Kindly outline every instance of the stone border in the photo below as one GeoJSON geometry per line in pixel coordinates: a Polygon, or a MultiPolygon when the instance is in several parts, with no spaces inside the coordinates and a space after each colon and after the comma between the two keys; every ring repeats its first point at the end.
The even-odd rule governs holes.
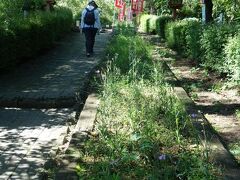
{"type": "MultiPolygon", "coordinates": [[[[187,113],[188,113],[202,141],[202,145],[205,147],[209,157],[211,161],[212,161],[224,169],[222,180],[223,179],[240,180],[240,168],[236,160],[230,152],[226,148],[221,138],[211,125],[207,118],[206,118],[202,112],[198,111],[194,102],[189,96],[185,90],[181,87],[181,83],[178,78],[176,73],[175,75],[170,67],[168,63],[172,63],[168,61],[160,61],[163,62],[163,67],[166,68],[166,77],[168,82],[173,86],[174,92],[181,101],[185,105],[187,113]]],[[[160,57],[157,54],[153,54],[153,59],[159,62],[160,57]]]]}
{"type": "MultiPolygon", "coordinates": [[[[90,94],[87,99],[84,106],[76,125],[73,131],[69,145],[66,151],[69,151],[73,150],[73,152],[76,146],[80,148],[88,138],[88,134],[90,134],[93,129],[99,103],[99,101],[96,95],[97,94],[90,94]]],[[[62,164],[60,168],[56,173],[54,179],[59,180],[57,179],[66,180],[75,180],[79,179],[78,175],[76,173],[76,168],[78,160],[78,154],[70,153],[69,156],[67,152],[66,153],[62,158],[61,156],[61,164],[62,164]]]]}
{"type": "Polygon", "coordinates": [[[207,149],[206,150],[210,159],[214,161],[217,165],[219,165],[224,169],[223,173],[224,179],[236,179],[236,180],[240,179],[240,174],[239,167],[236,161],[231,154],[225,147],[222,142],[221,139],[217,133],[203,114],[195,109],[195,104],[187,94],[183,88],[181,87],[175,87],[174,90],[176,94],[179,98],[186,106],[187,113],[190,114],[193,124],[196,128],[201,139],[203,147],[207,149]]]}
{"type": "MultiPolygon", "coordinates": [[[[189,96],[183,88],[175,86],[174,91],[177,96],[184,104],[187,112],[190,116],[194,126],[195,126],[202,141],[202,144],[206,150],[210,159],[211,160],[218,165],[222,167],[224,171],[223,174],[223,179],[239,180],[240,176],[239,165],[229,151],[225,148],[224,144],[221,139],[221,138],[211,125],[207,118],[206,118],[202,112],[198,111],[194,102],[189,96]]],[[[170,73],[170,80],[176,82],[175,84],[179,85],[180,83],[178,79],[172,71],[166,62],[165,63],[167,68],[169,69],[170,73]]]]}

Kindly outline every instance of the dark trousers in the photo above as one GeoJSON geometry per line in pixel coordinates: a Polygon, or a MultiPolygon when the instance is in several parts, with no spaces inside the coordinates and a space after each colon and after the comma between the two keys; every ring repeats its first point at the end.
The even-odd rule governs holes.
{"type": "Polygon", "coordinates": [[[95,37],[98,29],[96,28],[83,28],[83,31],[85,35],[85,39],[86,53],[93,53],[93,49],[95,41],[95,37]]]}

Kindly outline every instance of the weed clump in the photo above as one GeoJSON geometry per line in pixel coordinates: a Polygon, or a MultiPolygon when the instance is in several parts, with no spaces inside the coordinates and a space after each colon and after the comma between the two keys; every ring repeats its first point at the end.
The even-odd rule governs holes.
{"type": "Polygon", "coordinates": [[[186,112],[184,106],[175,95],[171,86],[165,82],[163,66],[152,61],[149,54],[150,49],[141,38],[136,36],[132,37],[127,37],[120,35],[115,37],[109,47],[111,53],[109,57],[112,61],[108,62],[106,68],[102,74],[102,81],[100,95],[101,103],[98,111],[95,129],[97,136],[92,136],[85,145],[77,171],[80,178],[85,179],[91,178],[94,179],[215,179],[213,166],[208,161],[198,143],[199,142],[194,133],[194,129],[186,112]],[[126,50],[129,45],[131,48],[126,50]],[[141,51],[137,49],[141,47],[141,51]]]}

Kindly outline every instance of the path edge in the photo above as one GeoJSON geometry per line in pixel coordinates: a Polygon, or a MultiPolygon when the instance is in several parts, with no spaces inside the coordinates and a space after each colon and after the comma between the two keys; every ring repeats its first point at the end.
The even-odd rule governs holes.
{"type": "Polygon", "coordinates": [[[216,132],[209,121],[204,115],[202,112],[197,110],[195,102],[191,99],[183,87],[181,87],[181,84],[177,76],[174,72],[170,67],[170,65],[166,62],[164,62],[166,67],[170,71],[172,80],[172,81],[176,82],[174,84],[180,85],[180,86],[174,86],[173,88],[176,95],[181,101],[185,106],[186,110],[189,115],[194,126],[196,128],[199,135],[201,139],[203,145],[206,146],[209,157],[216,165],[220,166],[223,170],[223,179],[232,180],[238,180],[240,179],[240,175],[239,166],[236,160],[231,153],[227,149],[218,133],[216,132]]]}

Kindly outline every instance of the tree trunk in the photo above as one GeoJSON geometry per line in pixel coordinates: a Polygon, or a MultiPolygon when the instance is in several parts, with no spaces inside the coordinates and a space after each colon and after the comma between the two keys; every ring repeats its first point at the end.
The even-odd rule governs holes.
{"type": "Polygon", "coordinates": [[[208,23],[212,21],[213,21],[212,13],[213,9],[213,5],[212,0],[205,0],[206,10],[206,23],[208,23]]]}

